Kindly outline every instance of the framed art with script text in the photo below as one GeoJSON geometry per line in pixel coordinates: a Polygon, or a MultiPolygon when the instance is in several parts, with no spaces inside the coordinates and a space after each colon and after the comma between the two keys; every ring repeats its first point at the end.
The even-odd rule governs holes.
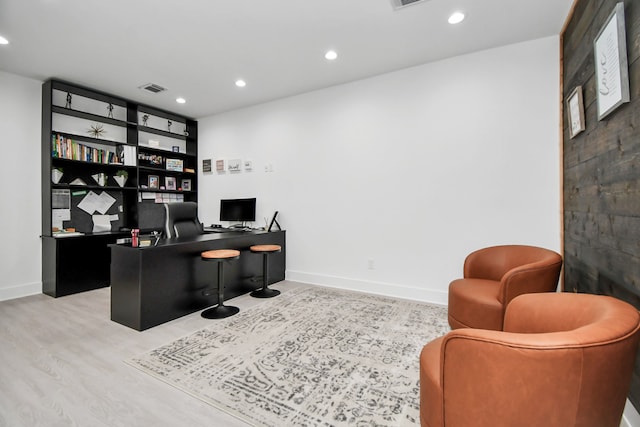
{"type": "Polygon", "coordinates": [[[594,40],[595,65],[598,120],[602,120],[622,104],[630,101],[628,66],[625,24],[624,3],[619,1],[594,40]]]}

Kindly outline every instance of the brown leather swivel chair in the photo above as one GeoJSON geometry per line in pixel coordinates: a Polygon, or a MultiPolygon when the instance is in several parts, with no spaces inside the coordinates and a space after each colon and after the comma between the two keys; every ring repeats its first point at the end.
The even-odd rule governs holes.
{"type": "Polygon", "coordinates": [[[556,252],[538,247],[519,245],[504,245],[485,248],[471,253],[466,257],[464,265],[464,278],[455,280],[449,285],[448,304],[448,320],[452,329],[467,327],[485,329],[502,330],[505,307],[515,297],[524,293],[551,292],[556,291],[563,258],[556,252]]]}
{"type": "Polygon", "coordinates": [[[420,414],[422,427],[509,427],[532,426],[559,427],[619,427],[631,379],[639,340],[640,315],[633,306],[615,298],[599,295],[564,293],[536,293],[518,296],[507,307],[504,322],[504,331],[497,331],[466,328],[454,330],[426,345],[420,355],[420,414]]]}

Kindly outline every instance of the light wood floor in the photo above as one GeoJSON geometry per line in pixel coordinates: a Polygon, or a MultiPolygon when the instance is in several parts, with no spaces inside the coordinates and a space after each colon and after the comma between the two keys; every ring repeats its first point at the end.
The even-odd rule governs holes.
{"type": "MultiPolygon", "coordinates": [[[[202,319],[198,312],[142,332],[137,331],[110,321],[110,288],[97,290],[55,299],[45,295],[38,295],[0,302],[0,427],[67,426],[155,426],[213,426],[246,427],[245,423],[124,363],[124,360],[213,324],[215,320],[202,319]]],[[[244,295],[230,301],[242,310],[265,301],[244,295]]],[[[284,290],[307,285],[284,281],[274,285],[275,289],[284,290]]]]}

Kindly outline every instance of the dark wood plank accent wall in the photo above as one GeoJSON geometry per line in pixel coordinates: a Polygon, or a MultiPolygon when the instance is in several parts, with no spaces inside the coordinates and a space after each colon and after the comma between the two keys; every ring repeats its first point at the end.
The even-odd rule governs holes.
{"type": "MultiPolygon", "coordinates": [[[[611,295],[631,303],[640,310],[640,27],[640,0],[624,0],[631,101],[623,105],[600,122],[597,118],[596,90],[593,41],[619,0],[577,0],[561,37],[563,65],[562,87],[564,103],[576,86],[583,86],[586,130],[570,140],[566,108],[564,108],[563,127],[564,256],[565,260],[564,289],[570,291],[611,295]]],[[[630,398],[636,408],[640,408],[640,358],[637,358],[630,398]]]]}

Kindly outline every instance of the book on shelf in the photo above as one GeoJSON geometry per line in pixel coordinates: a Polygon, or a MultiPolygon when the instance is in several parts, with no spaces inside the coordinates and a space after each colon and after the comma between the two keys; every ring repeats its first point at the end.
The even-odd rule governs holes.
{"type": "Polygon", "coordinates": [[[106,164],[120,164],[121,161],[116,152],[101,148],[94,147],[74,141],[70,138],[66,138],[59,134],[52,136],[52,157],[59,158],[97,163],[106,164]]]}
{"type": "Polygon", "coordinates": [[[136,166],[136,147],[131,145],[119,145],[118,148],[118,154],[121,160],[125,166],[136,166]]]}

